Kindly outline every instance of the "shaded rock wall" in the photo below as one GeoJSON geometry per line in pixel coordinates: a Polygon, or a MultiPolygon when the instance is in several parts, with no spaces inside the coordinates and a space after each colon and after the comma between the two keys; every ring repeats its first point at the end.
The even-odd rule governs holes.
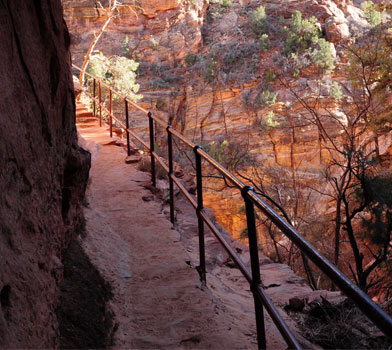
{"type": "Polygon", "coordinates": [[[62,253],[66,245],[77,233],[83,222],[80,207],[87,181],[90,161],[89,153],[79,148],[76,137],[74,95],[70,70],[69,35],[62,16],[60,0],[1,0],[0,5],[0,89],[1,93],[0,106],[0,308],[0,348],[52,348],[58,346],[58,327],[55,313],[59,296],[59,284],[63,280],[62,253]]]}

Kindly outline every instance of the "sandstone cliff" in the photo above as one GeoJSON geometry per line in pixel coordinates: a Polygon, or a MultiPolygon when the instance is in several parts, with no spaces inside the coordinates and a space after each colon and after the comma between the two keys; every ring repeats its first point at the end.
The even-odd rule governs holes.
{"type": "MultiPolygon", "coordinates": [[[[123,1],[118,14],[110,24],[95,49],[107,55],[126,55],[139,61],[138,79],[142,86],[143,102],[145,108],[154,110],[162,119],[166,120],[192,140],[207,144],[214,140],[227,140],[239,150],[246,149],[254,158],[256,166],[268,166],[274,169],[277,178],[290,177],[294,169],[298,178],[317,187],[324,185],[320,175],[320,168],[325,162],[326,152],[322,150],[319,133],[312,123],[306,125],[299,119],[307,113],[291,92],[277,81],[268,81],[268,88],[276,94],[276,101],[266,106],[251,105],[265,88],[267,75],[278,53],[274,43],[269,51],[260,51],[258,38],[251,30],[252,15],[259,5],[263,4],[271,19],[272,27],[287,24],[294,10],[300,10],[305,18],[315,16],[327,39],[334,44],[337,63],[341,61],[340,41],[348,38],[366,24],[358,3],[347,0],[309,1],[273,1],[233,0],[225,7],[222,1],[197,0],[193,1],[161,1],[157,2],[141,1],[135,7],[133,1],[123,1]],[[260,127],[260,122],[269,112],[274,112],[280,126],[267,132],[260,127]]],[[[105,19],[90,1],[63,0],[65,17],[70,29],[72,40],[71,48],[74,62],[80,65],[91,40],[105,19]]],[[[245,226],[244,218],[236,217],[238,204],[227,201],[214,191],[206,199],[206,205],[212,206],[226,229],[238,237],[245,226]]],[[[300,78],[288,80],[298,90],[309,96],[320,93],[320,76],[315,69],[308,69],[300,78]]],[[[148,138],[146,118],[133,111],[131,125],[142,135],[148,138]]],[[[340,75],[336,74],[322,77],[324,83],[329,84],[340,75]]],[[[327,99],[329,91],[325,87],[321,92],[322,99],[327,99]]],[[[326,210],[328,203],[318,203],[319,210],[326,210]]]]}
{"type": "MultiPolygon", "coordinates": [[[[322,172],[331,157],[321,139],[319,130],[309,117],[309,112],[287,86],[307,98],[317,100],[320,109],[324,108],[342,117],[341,111],[330,95],[333,82],[345,82],[344,69],[347,59],[343,45],[362,30],[369,27],[359,1],[343,0],[291,0],[279,1],[229,0],[162,1],[153,9],[150,1],[138,1],[139,7],[122,7],[100,40],[97,49],[106,55],[121,54],[139,61],[138,77],[144,97],[143,104],[195,142],[217,150],[225,142],[230,145],[230,155],[241,159],[248,152],[253,158],[243,174],[267,185],[276,184],[274,193],[295,218],[305,218],[308,223],[297,227],[311,242],[323,248],[324,243],[315,238],[333,227],[335,208],[327,196],[321,196],[320,192],[328,193],[331,189],[322,172]],[[314,17],[322,37],[327,40],[336,66],[335,70],[324,74],[313,64],[306,64],[300,75],[284,74],[285,85],[271,73],[278,64],[284,67],[289,57],[282,52],[284,45],[284,26],[290,26],[292,15],[298,9],[304,18],[314,17]],[[264,5],[269,21],[270,44],[268,49],[260,49],[260,37],[252,29],[252,18],[259,5],[264,5]],[[298,186],[315,190],[300,193],[298,186]],[[260,176],[252,171],[262,169],[260,176]],[[267,120],[269,115],[274,115],[274,119],[267,120]],[[268,90],[269,97],[263,95],[268,90]]],[[[63,0],[66,19],[70,25],[75,63],[79,64],[90,42],[103,20],[88,1],[79,3],[63,0]]],[[[222,226],[238,238],[244,232],[246,218],[240,211],[241,195],[226,189],[216,192],[225,185],[207,180],[214,190],[205,192],[205,205],[211,207],[222,226]]],[[[392,153],[390,134],[374,137],[381,158],[389,159],[392,153]]],[[[132,111],[131,127],[148,140],[146,117],[132,111]]],[[[342,129],[332,122],[325,126],[333,139],[338,136],[342,129]]],[[[189,161],[176,149],[177,162],[193,171],[189,161]]],[[[157,133],[164,141],[165,131],[157,133]]],[[[332,239],[325,245],[332,247],[332,239]]],[[[283,246],[290,243],[282,240],[283,246]]],[[[124,5],[133,4],[125,0],[124,5]]]]}
{"type": "Polygon", "coordinates": [[[63,19],[60,1],[5,0],[0,3],[0,90],[2,94],[0,104],[0,342],[1,348],[54,348],[58,346],[58,326],[55,312],[59,297],[59,286],[63,277],[62,256],[65,246],[78,232],[84,223],[80,208],[88,177],[90,154],[78,147],[76,138],[74,95],[70,68],[69,35],[63,19]]]}

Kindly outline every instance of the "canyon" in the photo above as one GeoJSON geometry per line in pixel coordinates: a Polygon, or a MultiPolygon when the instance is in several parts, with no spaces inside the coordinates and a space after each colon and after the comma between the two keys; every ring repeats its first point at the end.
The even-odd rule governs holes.
{"type": "MultiPolygon", "coordinates": [[[[298,216],[319,217],[318,213],[327,213],[324,221],[316,224],[324,229],[333,222],[334,209],[333,202],[318,193],[332,191],[322,172],[331,158],[317,127],[309,118],[309,112],[296,94],[309,99],[319,99],[321,104],[338,115],[343,114],[331,96],[333,84],[346,82],[343,72],[347,59],[344,48],[355,34],[369,27],[359,1],[344,0],[266,1],[239,0],[227,2],[199,0],[187,1],[160,1],[152,6],[150,1],[124,1],[95,48],[105,55],[124,55],[139,62],[138,79],[143,97],[141,105],[172,125],[193,141],[216,151],[218,157],[227,152],[231,158],[241,159],[244,164],[241,174],[260,181],[259,169],[263,169],[267,184],[279,183],[275,191],[283,191],[288,206],[294,206],[295,182],[316,190],[305,194],[309,197],[298,216]],[[276,68],[280,53],[279,28],[288,24],[294,11],[301,11],[303,18],[315,17],[322,34],[330,43],[336,66],[332,72],[323,74],[313,65],[308,65],[297,78],[286,74],[283,80],[272,73],[276,68]],[[260,50],[258,38],[252,29],[252,17],[259,5],[264,5],[270,21],[270,50],[260,50]],[[260,105],[260,95],[264,100],[260,105]],[[265,98],[266,90],[270,95],[265,98]]],[[[99,30],[105,19],[89,1],[78,2],[63,0],[65,18],[70,29],[73,60],[79,66],[95,32],[99,30]]],[[[223,181],[211,180],[211,187],[218,187],[222,192],[212,190],[205,194],[205,205],[211,207],[222,226],[237,238],[242,237],[246,224],[241,208],[242,202],[240,194],[226,188],[223,181]]],[[[380,155],[388,165],[392,154],[391,133],[385,133],[374,138],[380,155]]],[[[148,139],[148,124],[146,118],[136,110],[132,112],[131,127],[140,135],[148,139]]],[[[175,145],[179,164],[192,172],[193,165],[183,155],[183,146],[175,145]]],[[[334,138],[341,134],[333,122],[327,125],[328,133],[334,138]]],[[[164,141],[166,133],[158,130],[156,135],[164,141]]],[[[272,244],[265,235],[261,237],[264,244],[272,244]]],[[[309,236],[315,245],[319,244],[317,238],[309,236]]]]}

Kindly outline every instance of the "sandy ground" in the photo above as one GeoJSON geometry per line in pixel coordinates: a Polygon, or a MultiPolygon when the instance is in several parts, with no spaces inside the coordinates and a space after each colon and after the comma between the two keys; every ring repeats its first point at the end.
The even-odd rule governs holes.
{"type": "MultiPolygon", "coordinates": [[[[176,202],[178,223],[175,229],[167,218],[167,208],[142,185],[150,180],[150,174],[139,171],[136,164],[125,164],[126,151],[109,138],[107,128],[101,128],[95,123],[79,123],[80,145],[90,150],[93,159],[87,195],[88,206],[85,210],[87,235],[81,242],[84,250],[105,279],[112,286],[113,298],[110,303],[115,316],[116,327],[113,348],[152,348],[185,349],[191,348],[206,349],[232,349],[257,348],[253,300],[247,283],[238,269],[230,267],[225,254],[211,234],[207,236],[207,287],[202,286],[195,267],[198,263],[198,248],[195,217],[190,214],[191,209],[180,196],[176,202]]],[[[267,259],[261,270],[262,276],[273,288],[269,288],[278,305],[283,306],[296,288],[300,296],[312,297],[312,291],[284,265],[272,264],[267,259]]],[[[268,349],[284,349],[288,347],[268,317],[266,321],[267,345],[268,349]]],[[[294,330],[295,325],[290,317],[280,308],[281,313],[294,330]]],[[[313,346],[298,336],[305,349],[313,346]]],[[[237,250],[246,253],[246,247],[242,246],[237,250]]],[[[84,111],[79,105],[79,113],[84,111]]]]}

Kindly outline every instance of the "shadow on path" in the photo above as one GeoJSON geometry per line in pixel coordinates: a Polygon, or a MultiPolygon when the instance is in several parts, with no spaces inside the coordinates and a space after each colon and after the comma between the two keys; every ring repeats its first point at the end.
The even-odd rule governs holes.
{"type": "Polygon", "coordinates": [[[86,349],[107,348],[111,345],[114,331],[113,315],[106,303],[112,298],[112,293],[110,285],[104,281],[100,274],[92,264],[77,240],[73,240],[66,250],[63,261],[64,267],[64,280],[61,289],[61,294],[60,303],[57,313],[60,331],[60,349],[86,349]]]}

